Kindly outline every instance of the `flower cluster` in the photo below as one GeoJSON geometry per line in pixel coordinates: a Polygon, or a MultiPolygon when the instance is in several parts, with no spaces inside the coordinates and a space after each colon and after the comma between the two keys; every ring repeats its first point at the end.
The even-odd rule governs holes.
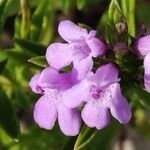
{"type": "MultiPolygon", "coordinates": [[[[46,53],[46,58],[50,66],[46,68],[40,73],[34,75],[29,84],[33,92],[38,93],[44,95],[36,102],[34,110],[34,118],[36,123],[41,127],[49,130],[53,128],[57,118],[60,128],[65,135],[72,136],[79,134],[80,128],[83,120],[88,127],[94,128],[101,129],[105,127],[110,123],[111,119],[111,115],[119,121],[120,123],[125,124],[130,120],[131,116],[131,111],[130,106],[125,98],[122,94],[121,89],[119,82],[120,80],[118,70],[115,65],[116,64],[111,63],[105,64],[101,66],[95,71],[93,73],[93,57],[99,57],[105,55],[107,47],[106,44],[96,37],[96,31],[92,29],[89,33],[87,30],[80,27],[70,21],[67,20],[60,22],[58,29],[59,34],[67,43],[54,43],[49,46],[46,53]],[[63,72],[63,68],[71,64],[73,66],[71,71],[67,72],[63,72]]],[[[145,77],[146,83],[148,80],[146,76],[150,73],[150,69],[146,69],[146,73],[145,77]]],[[[150,56],[150,52],[145,59],[145,67],[146,67],[148,59],[150,56]]]]}
{"type": "Polygon", "coordinates": [[[144,79],[145,87],[148,92],[150,92],[150,35],[148,35],[143,37],[142,37],[138,39],[136,43],[136,47],[139,52],[143,57],[144,55],[144,79]]]}

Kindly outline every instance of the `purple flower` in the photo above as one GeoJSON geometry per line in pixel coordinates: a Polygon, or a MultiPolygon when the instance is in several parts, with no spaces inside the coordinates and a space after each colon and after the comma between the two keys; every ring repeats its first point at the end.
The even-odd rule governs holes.
{"type": "Polygon", "coordinates": [[[97,38],[94,36],[96,36],[96,32],[95,30],[91,30],[88,34],[88,31],[76,25],[72,22],[68,20],[64,20],[66,21],[61,21],[58,28],[58,31],[60,35],[64,40],[68,42],[69,43],[54,43],[49,46],[47,50],[46,55],[47,60],[51,67],[52,67],[58,70],[69,65],[73,62],[73,64],[77,69],[76,65],[79,66],[81,61],[81,60],[86,62],[90,61],[91,62],[90,64],[92,68],[93,63],[91,59],[93,58],[91,57],[96,57],[104,54],[106,50],[106,45],[101,41],[97,38]]]}
{"type": "Polygon", "coordinates": [[[150,35],[148,35],[143,37],[142,37],[137,41],[136,46],[138,50],[142,56],[145,56],[144,61],[144,81],[145,87],[148,92],[150,92],[150,35]]]}
{"type": "Polygon", "coordinates": [[[148,53],[144,59],[144,81],[145,87],[148,92],[150,92],[150,53],[148,53]]]}
{"type": "Polygon", "coordinates": [[[64,92],[72,86],[77,80],[75,82],[75,73],[74,71],[67,73],[60,73],[56,70],[50,67],[45,68],[42,72],[37,74],[33,76],[29,84],[33,92],[41,94],[45,94],[36,102],[34,110],[34,119],[37,124],[42,128],[44,128],[48,130],[52,129],[58,117],[58,121],[60,128],[64,134],[70,136],[74,136],[78,134],[80,129],[81,119],[80,120],[80,115],[77,109],[72,109],[68,108],[63,104],[62,99],[64,92]]]}
{"type": "Polygon", "coordinates": [[[121,123],[125,124],[130,120],[131,116],[131,110],[129,105],[127,101],[123,96],[121,92],[118,76],[118,71],[114,66],[113,64],[108,64],[106,65],[101,66],[103,67],[98,68],[95,74],[93,72],[89,72],[86,78],[84,79],[79,83],[73,86],[66,91],[63,95],[63,100],[66,106],[70,108],[75,108],[81,105],[81,104],[85,104],[85,105],[82,111],[82,118],[86,124],[90,127],[96,127],[97,129],[101,129],[105,127],[109,124],[110,120],[110,112],[114,118],[115,118],[121,123]]]}
{"type": "Polygon", "coordinates": [[[139,38],[137,42],[136,41],[136,46],[138,50],[142,56],[146,56],[150,51],[150,35],[149,35],[139,38]]]}

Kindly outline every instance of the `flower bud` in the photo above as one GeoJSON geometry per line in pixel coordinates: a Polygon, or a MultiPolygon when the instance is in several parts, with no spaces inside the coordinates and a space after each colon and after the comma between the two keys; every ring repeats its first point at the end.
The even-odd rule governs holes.
{"type": "Polygon", "coordinates": [[[127,27],[126,24],[119,22],[121,23],[117,23],[115,26],[117,30],[118,33],[122,33],[126,31],[127,31],[127,27]]]}

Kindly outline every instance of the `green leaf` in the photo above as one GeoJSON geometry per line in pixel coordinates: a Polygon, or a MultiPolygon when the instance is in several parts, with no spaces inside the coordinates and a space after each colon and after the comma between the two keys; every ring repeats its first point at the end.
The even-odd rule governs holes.
{"type": "Polygon", "coordinates": [[[23,109],[27,111],[29,110],[30,106],[29,102],[29,98],[27,96],[29,95],[26,95],[25,91],[23,90],[25,89],[23,89],[19,87],[20,88],[16,88],[14,91],[16,96],[18,106],[23,109]]]}
{"type": "Polygon", "coordinates": [[[17,62],[21,63],[22,64],[26,64],[27,60],[31,57],[30,55],[24,52],[18,51],[15,49],[6,49],[3,51],[4,55],[5,53],[8,58],[9,56],[9,60],[11,58],[15,60],[17,62]]]}
{"type": "Polygon", "coordinates": [[[135,37],[135,31],[136,33],[135,28],[135,10],[136,0],[129,0],[129,5],[130,3],[129,8],[129,14],[131,15],[128,15],[128,19],[129,33],[131,36],[135,37]]]}
{"type": "Polygon", "coordinates": [[[106,31],[105,29],[106,33],[106,38],[108,43],[111,44],[113,43],[117,35],[116,34],[115,29],[114,31],[113,26],[107,25],[105,27],[106,31]]]}
{"type": "MultiPolygon", "coordinates": [[[[45,45],[47,45],[53,41],[54,39],[56,30],[55,30],[56,14],[55,10],[52,8],[48,8],[48,9],[43,18],[43,23],[41,31],[41,36],[40,34],[39,42],[45,45]]],[[[51,6],[52,7],[53,7],[52,3],[51,6]]]]}
{"type": "Polygon", "coordinates": [[[45,55],[46,49],[46,47],[44,45],[38,44],[34,42],[28,41],[30,40],[25,40],[17,38],[15,38],[15,42],[21,47],[35,54],[40,56],[41,55],[45,55]]]}
{"type": "MultiPolygon", "coordinates": [[[[19,9],[20,9],[20,5],[19,0],[11,0],[9,5],[9,9],[8,7],[6,14],[7,12],[7,17],[12,16],[18,13],[19,9]]],[[[4,0],[7,1],[9,0],[4,0]]]]}
{"type": "Polygon", "coordinates": [[[120,5],[120,1],[116,0],[113,0],[116,7],[120,13],[121,14],[123,15],[122,12],[120,5]]]}
{"type": "Polygon", "coordinates": [[[147,108],[149,105],[150,107],[150,93],[149,93],[143,89],[143,88],[138,85],[135,85],[135,86],[128,88],[126,88],[126,93],[131,102],[132,105],[135,106],[139,104],[147,108]]]}
{"type": "Polygon", "coordinates": [[[2,91],[0,91],[0,108],[1,106],[0,111],[0,124],[1,126],[8,135],[13,138],[17,140],[19,136],[19,130],[17,121],[16,116],[9,100],[6,94],[2,91]]]}
{"type": "Polygon", "coordinates": [[[7,59],[6,59],[2,61],[0,61],[0,74],[1,74],[7,63],[7,59]]]}
{"type": "Polygon", "coordinates": [[[92,138],[93,139],[97,132],[96,133],[96,129],[90,128],[86,126],[84,126],[81,131],[78,137],[74,146],[74,148],[75,150],[79,150],[86,146],[90,141],[91,143],[92,138]]]}
{"type": "Polygon", "coordinates": [[[128,17],[129,9],[128,5],[130,5],[130,3],[128,3],[123,0],[121,0],[121,8],[123,13],[126,18],[128,17]]]}
{"type": "MultiPolygon", "coordinates": [[[[7,10],[7,15],[8,17],[13,16],[17,14],[18,14],[18,13],[20,9],[20,0],[11,0],[8,11],[7,10]]],[[[39,4],[40,0],[29,0],[30,5],[32,8],[39,4]]]]}
{"type": "Polygon", "coordinates": [[[80,11],[81,10],[85,7],[86,3],[86,0],[77,0],[77,7],[80,11]]]}
{"type": "Polygon", "coordinates": [[[37,41],[39,38],[41,33],[43,21],[44,16],[48,8],[49,4],[50,1],[48,0],[43,0],[43,2],[42,0],[36,9],[32,16],[32,21],[30,33],[30,39],[34,41],[37,41]]]}
{"type": "Polygon", "coordinates": [[[8,14],[7,14],[12,0],[0,0],[0,35],[2,32],[2,30],[5,24],[7,17],[8,14]]]}
{"type": "Polygon", "coordinates": [[[123,18],[124,20],[124,16],[120,6],[120,2],[119,4],[118,0],[112,0],[109,7],[108,12],[108,18],[110,23],[112,24],[116,24],[118,22],[122,21],[123,18]]]}
{"type": "Polygon", "coordinates": [[[45,67],[44,68],[47,66],[48,66],[47,60],[46,60],[45,56],[36,56],[38,57],[34,57],[28,60],[29,62],[41,67],[45,67]]]}
{"type": "Polygon", "coordinates": [[[26,39],[28,39],[30,34],[30,29],[31,19],[30,21],[31,15],[31,11],[30,7],[29,2],[28,0],[20,0],[21,14],[22,14],[21,21],[21,33],[20,31],[21,38],[26,39]]]}
{"type": "Polygon", "coordinates": [[[19,38],[21,35],[21,19],[18,17],[16,17],[15,20],[15,32],[14,36],[15,38],[19,38]]]}

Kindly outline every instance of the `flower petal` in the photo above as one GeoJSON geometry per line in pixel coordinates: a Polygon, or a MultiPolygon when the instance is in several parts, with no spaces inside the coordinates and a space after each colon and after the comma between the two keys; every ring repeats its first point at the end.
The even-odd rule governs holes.
{"type": "Polygon", "coordinates": [[[40,73],[36,73],[38,74],[35,74],[32,78],[29,83],[29,85],[31,88],[33,92],[37,93],[42,94],[43,92],[42,88],[39,86],[38,87],[38,82],[41,74],[40,73]]]}
{"type": "Polygon", "coordinates": [[[147,55],[146,56],[144,60],[144,73],[145,71],[144,78],[144,82],[145,86],[149,93],[150,91],[150,53],[147,55]]]}
{"type": "Polygon", "coordinates": [[[93,65],[93,61],[91,57],[90,56],[86,58],[81,60],[82,61],[74,61],[73,65],[72,74],[72,78],[77,81],[79,81],[83,79],[89,74],[92,69],[93,65]]]}
{"type": "Polygon", "coordinates": [[[45,94],[44,96],[43,96],[39,99],[35,105],[34,112],[34,119],[37,124],[42,128],[44,128],[48,130],[52,129],[54,125],[57,118],[57,109],[55,107],[51,102],[45,94]]]}
{"type": "Polygon", "coordinates": [[[104,65],[98,68],[94,76],[92,76],[87,80],[91,80],[89,81],[97,83],[102,87],[108,86],[108,85],[113,83],[118,82],[118,71],[116,67],[111,63],[104,65]]]}
{"type": "Polygon", "coordinates": [[[100,56],[104,54],[106,51],[106,45],[100,40],[96,38],[91,38],[87,40],[86,41],[88,45],[91,50],[91,55],[94,57],[100,56]]]}
{"type": "Polygon", "coordinates": [[[78,26],[72,22],[68,20],[63,20],[65,21],[61,21],[58,27],[58,31],[60,35],[63,39],[69,43],[70,42],[77,41],[87,36],[88,34],[87,30],[82,28],[78,26]]]}
{"type": "Polygon", "coordinates": [[[82,118],[87,125],[92,128],[95,127],[98,129],[101,129],[106,127],[110,122],[110,115],[108,109],[105,108],[101,106],[102,107],[97,107],[95,102],[94,104],[93,102],[93,104],[89,102],[85,105],[85,106],[82,111],[82,118]]]}
{"type": "Polygon", "coordinates": [[[90,86],[86,81],[82,81],[82,82],[73,86],[66,91],[64,93],[62,97],[63,98],[63,102],[67,107],[71,108],[75,108],[79,106],[81,104],[89,99],[89,94],[90,86]]]}
{"type": "Polygon", "coordinates": [[[54,68],[48,67],[44,69],[41,73],[41,75],[39,79],[38,84],[39,85],[43,88],[59,89],[64,90],[70,87],[71,85],[71,81],[70,74],[66,73],[60,73],[56,70],[54,68]]]}
{"type": "Polygon", "coordinates": [[[72,50],[74,61],[79,61],[89,56],[91,52],[91,51],[87,44],[85,40],[78,40],[80,41],[73,42],[69,44],[72,50]]]}
{"type": "Polygon", "coordinates": [[[46,58],[51,67],[52,67],[58,70],[63,68],[64,67],[65,67],[72,63],[73,59],[71,46],[70,48],[69,44],[58,43],[54,43],[50,45],[47,49],[46,54],[46,58]]]}
{"type": "Polygon", "coordinates": [[[138,40],[136,44],[137,44],[137,48],[138,50],[141,54],[142,55],[144,56],[148,54],[149,52],[150,54],[150,35],[149,35],[142,37],[138,40]]]}
{"type": "Polygon", "coordinates": [[[79,112],[75,109],[70,109],[61,104],[60,104],[58,108],[58,120],[60,128],[65,135],[70,136],[77,136],[75,135],[79,134],[80,127],[81,125],[81,121],[79,112]]]}
{"type": "Polygon", "coordinates": [[[107,104],[110,109],[112,116],[117,119],[120,123],[126,124],[130,120],[132,113],[131,115],[131,110],[130,106],[125,98],[122,94],[121,90],[120,85],[119,83],[114,83],[116,84],[113,84],[109,86],[105,96],[106,97],[106,101],[105,103],[107,104]]]}

